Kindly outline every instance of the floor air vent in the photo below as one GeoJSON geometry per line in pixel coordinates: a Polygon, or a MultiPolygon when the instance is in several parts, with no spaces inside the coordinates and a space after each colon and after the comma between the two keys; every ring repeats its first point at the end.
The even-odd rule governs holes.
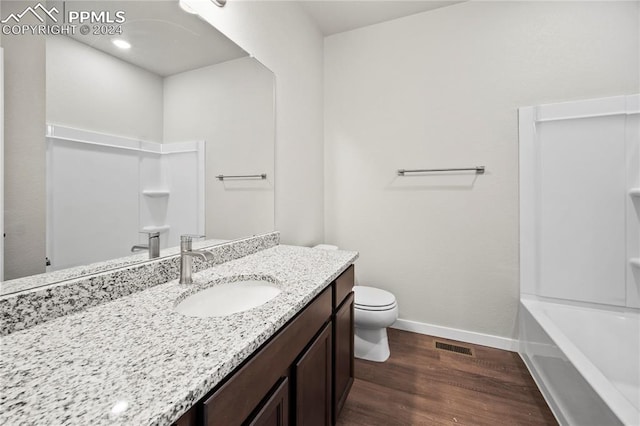
{"type": "Polygon", "coordinates": [[[461,346],[454,345],[437,341],[435,343],[436,350],[437,349],[453,352],[460,354],[469,356],[473,356],[472,350],[470,348],[461,346]]]}

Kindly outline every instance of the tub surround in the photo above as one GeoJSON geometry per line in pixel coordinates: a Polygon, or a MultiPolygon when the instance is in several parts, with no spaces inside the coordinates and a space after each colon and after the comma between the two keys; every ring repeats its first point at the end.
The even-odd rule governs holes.
{"type": "MultiPolygon", "coordinates": [[[[119,298],[177,278],[179,274],[179,254],[172,256],[112,270],[0,297],[0,335],[6,335],[18,330],[22,330],[47,321],[119,298]]],[[[204,262],[198,259],[194,259],[194,272],[235,259],[237,259],[279,244],[279,232],[266,234],[213,246],[208,249],[214,256],[214,261],[204,262]]],[[[206,246],[206,242],[202,242],[200,246],[206,246]]]]}
{"type": "Polygon", "coordinates": [[[640,206],[636,195],[640,182],[640,94],[632,94],[524,107],[519,109],[520,233],[520,354],[561,424],[640,424],[640,276],[634,261],[640,252],[640,206]]]}
{"type": "MultiPolygon", "coordinates": [[[[358,256],[356,252],[315,250],[303,247],[276,246],[194,273],[195,284],[186,286],[171,281],[74,313],[4,337],[1,360],[3,398],[0,402],[0,424],[42,423],[53,424],[65,419],[65,424],[83,424],[162,425],[174,422],[257,349],[346,269],[358,256]],[[184,296],[218,281],[237,276],[267,276],[282,287],[282,293],[262,306],[243,312],[217,318],[193,318],[176,313],[172,308],[184,296]]],[[[115,285],[120,288],[124,277],[115,285]]]]}

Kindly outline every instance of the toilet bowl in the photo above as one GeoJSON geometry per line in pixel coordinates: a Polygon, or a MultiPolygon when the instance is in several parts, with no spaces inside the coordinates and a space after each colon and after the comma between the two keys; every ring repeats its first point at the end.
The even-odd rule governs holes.
{"type": "Polygon", "coordinates": [[[378,288],[363,286],[354,286],[354,312],[355,356],[362,359],[379,362],[384,362],[389,358],[390,353],[386,328],[392,325],[398,319],[398,309],[395,297],[392,293],[378,288]]]}
{"type": "MultiPolygon", "coordinates": [[[[384,362],[389,358],[390,353],[386,328],[392,325],[398,319],[398,309],[395,297],[392,293],[381,289],[365,286],[354,286],[354,351],[357,358],[378,362],[384,362]]],[[[313,248],[328,250],[336,250],[337,246],[321,244],[313,248]]]]}

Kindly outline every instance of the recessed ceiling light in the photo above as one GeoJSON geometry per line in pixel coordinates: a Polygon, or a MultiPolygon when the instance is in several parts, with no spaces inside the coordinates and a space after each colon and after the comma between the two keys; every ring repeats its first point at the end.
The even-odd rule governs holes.
{"type": "Polygon", "coordinates": [[[224,4],[225,6],[227,0],[212,0],[212,2],[216,5],[220,7],[224,7],[224,4]]]}
{"type": "Polygon", "coordinates": [[[131,44],[124,40],[120,39],[115,39],[111,42],[117,47],[123,49],[127,49],[131,48],[131,44]]]}
{"type": "Polygon", "coordinates": [[[182,10],[190,14],[197,14],[197,12],[190,7],[184,0],[179,0],[179,5],[182,10]]]}

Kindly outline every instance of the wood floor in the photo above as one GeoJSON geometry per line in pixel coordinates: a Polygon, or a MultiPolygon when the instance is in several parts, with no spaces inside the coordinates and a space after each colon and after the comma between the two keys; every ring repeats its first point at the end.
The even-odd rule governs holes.
{"type": "Polygon", "coordinates": [[[339,426],[414,425],[557,425],[555,419],[518,354],[485,347],[396,330],[389,329],[391,356],[386,363],[375,363],[356,359],[354,384],[338,421],[339,426]],[[471,348],[472,356],[449,352],[435,348],[435,340],[471,348]]]}

